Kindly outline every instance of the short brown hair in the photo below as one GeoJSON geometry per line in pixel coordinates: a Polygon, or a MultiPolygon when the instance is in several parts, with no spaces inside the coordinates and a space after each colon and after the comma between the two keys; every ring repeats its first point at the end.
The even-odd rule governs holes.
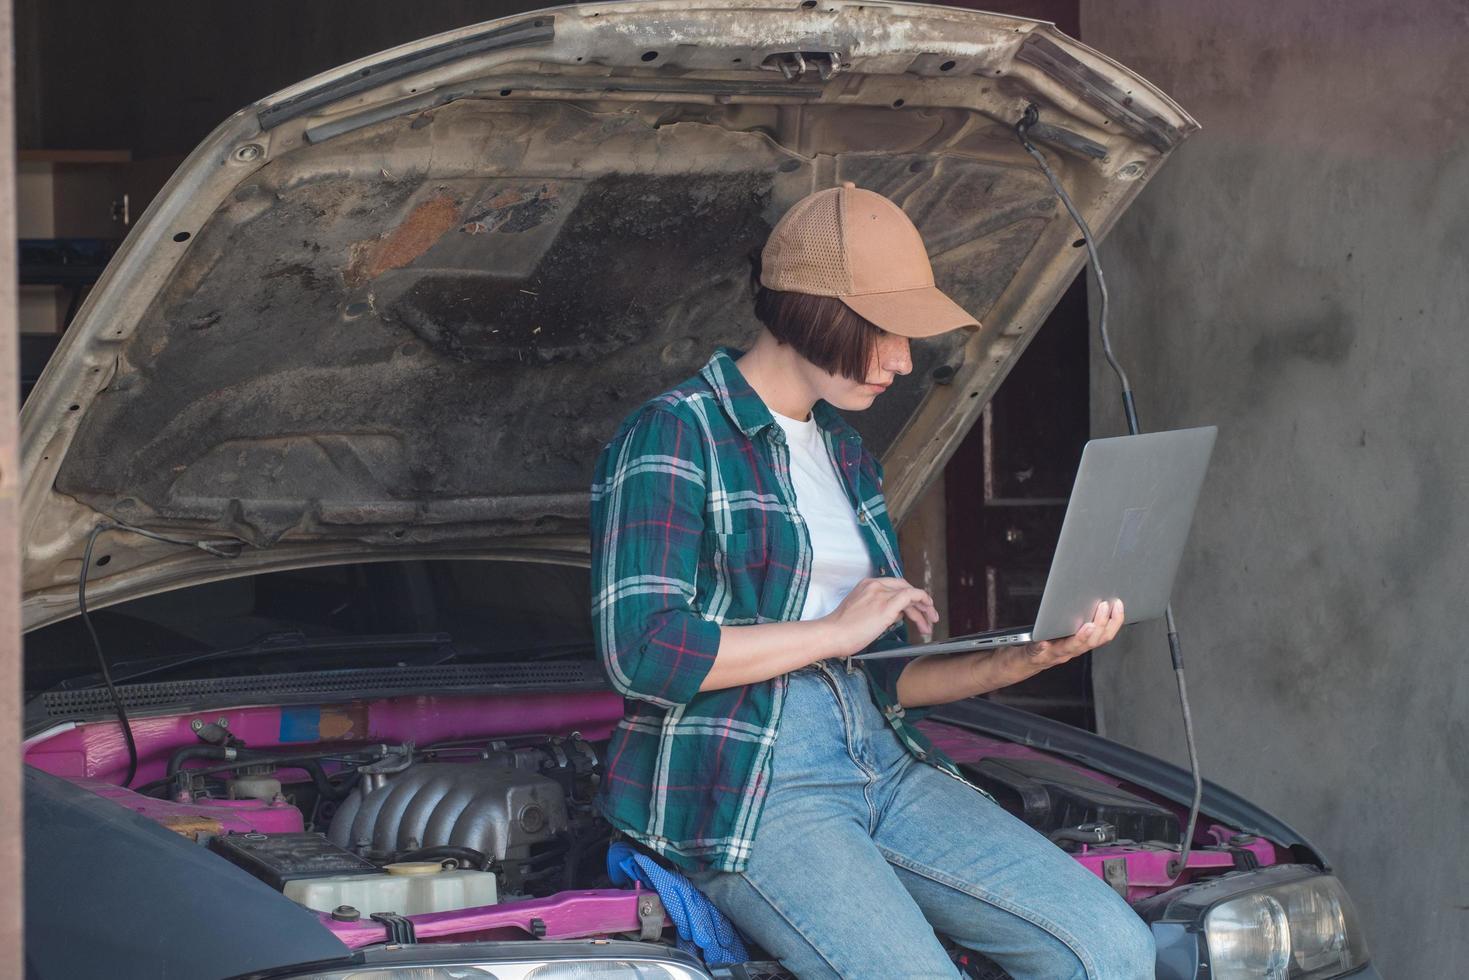
{"type": "Polygon", "coordinates": [[[875,345],[882,330],[846,306],[839,298],[770,289],[759,285],[754,300],[754,314],[780,343],[792,346],[797,353],[821,369],[859,382],[865,381],[875,345]]]}

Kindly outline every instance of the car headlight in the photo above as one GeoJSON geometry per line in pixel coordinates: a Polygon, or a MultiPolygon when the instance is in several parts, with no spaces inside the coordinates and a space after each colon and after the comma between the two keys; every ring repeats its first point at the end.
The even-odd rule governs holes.
{"type": "Polygon", "coordinates": [[[1368,956],[1352,903],[1338,879],[1328,875],[1318,875],[1239,896],[1216,905],[1205,915],[1204,926],[1214,980],[1316,980],[1340,975],[1366,964],[1368,956]]]}
{"type": "Polygon", "coordinates": [[[1139,904],[1138,911],[1152,925],[1161,960],[1181,956],[1177,963],[1206,964],[1210,980],[1323,980],[1351,973],[1368,963],[1368,951],[1350,898],[1337,878],[1304,865],[1279,865],[1252,871],[1225,875],[1180,887],[1139,904]]]}
{"type": "Polygon", "coordinates": [[[355,954],[350,961],[337,961],[290,971],[291,980],[711,980],[697,960],[679,950],[636,942],[595,940],[591,941],[517,941],[463,944],[435,944],[370,947],[355,954]]]}

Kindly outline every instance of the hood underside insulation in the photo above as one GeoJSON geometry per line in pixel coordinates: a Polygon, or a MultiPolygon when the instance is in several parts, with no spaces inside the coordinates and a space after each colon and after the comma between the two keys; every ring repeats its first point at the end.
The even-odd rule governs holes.
{"type": "MultiPolygon", "coordinates": [[[[937,152],[881,153],[856,147],[812,159],[785,149],[766,135],[691,120],[663,126],[639,112],[600,114],[565,106],[465,101],[340,138],[332,153],[279,161],[240,186],[207,225],[123,352],[118,373],[87,414],[56,487],[130,523],[204,524],[261,545],[290,533],[315,537],[416,524],[420,538],[501,530],[567,530],[583,521],[591,463],[619,420],[644,399],[696,371],[716,343],[744,346],[757,330],[750,304],[750,260],[785,207],[817,186],[817,168],[903,202],[930,244],[939,285],[983,319],[1058,209],[1040,173],[937,152]]],[[[933,368],[952,363],[963,337],[950,334],[916,345],[914,374],[854,422],[880,454],[933,382],[933,368]]]]}

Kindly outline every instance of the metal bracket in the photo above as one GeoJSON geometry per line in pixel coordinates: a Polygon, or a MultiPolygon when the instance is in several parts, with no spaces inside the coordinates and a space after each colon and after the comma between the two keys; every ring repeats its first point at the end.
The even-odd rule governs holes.
{"type": "Polygon", "coordinates": [[[665,909],[658,895],[650,890],[639,893],[637,908],[640,925],[640,940],[646,942],[654,941],[660,937],[664,927],[665,909]]]}
{"type": "Polygon", "coordinates": [[[375,762],[357,768],[362,777],[362,792],[369,792],[380,788],[386,784],[386,776],[403,772],[410,768],[415,760],[415,742],[406,741],[401,745],[380,745],[383,755],[375,762]]]}
{"type": "Polygon", "coordinates": [[[358,771],[365,775],[382,775],[393,774],[407,770],[414,763],[414,742],[406,741],[400,745],[384,745],[380,747],[383,753],[379,760],[370,764],[358,767],[358,771]]]}
{"type": "Polygon", "coordinates": [[[1104,859],[1102,863],[1103,875],[1103,880],[1126,901],[1128,886],[1128,871],[1126,858],[1120,858],[1104,859]]]}
{"type": "Polygon", "coordinates": [[[390,944],[401,945],[416,945],[415,927],[411,920],[399,914],[390,912],[378,912],[370,914],[370,919],[385,925],[387,932],[387,940],[390,944]]]}
{"type": "Polygon", "coordinates": [[[825,81],[841,70],[843,62],[840,53],[828,51],[789,51],[775,53],[767,56],[761,63],[761,68],[768,70],[779,70],[787,81],[794,81],[802,77],[808,69],[814,68],[820,80],[825,81]]]}
{"type": "Polygon", "coordinates": [[[1253,851],[1243,848],[1230,847],[1229,850],[1235,870],[1246,871],[1257,870],[1260,866],[1258,857],[1253,851]]]}

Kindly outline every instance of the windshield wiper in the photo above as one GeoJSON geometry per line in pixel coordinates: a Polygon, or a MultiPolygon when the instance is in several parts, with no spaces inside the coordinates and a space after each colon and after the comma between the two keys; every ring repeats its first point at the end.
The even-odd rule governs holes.
{"type": "MultiPolygon", "coordinates": [[[[116,674],[113,679],[115,684],[134,682],[141,678],[172,671],[210,661],[263,656],[287,652],[308,652],[315,653],[339,651],[381,651],[426,649],[441,651],[452,647],[452,637],[445,633],[402,634],[314,637],[296,631],[269,634],[242,646],[187,655],[154,662],[135,671],[116,674]]],[[[57,686],[69,689],[87,689],[103,685],[97,674],[80,680],[88,683],[66,682],[57,686]]],[[[443,660],[452,659],[459,652],[450,648],[443,660]]]]}

